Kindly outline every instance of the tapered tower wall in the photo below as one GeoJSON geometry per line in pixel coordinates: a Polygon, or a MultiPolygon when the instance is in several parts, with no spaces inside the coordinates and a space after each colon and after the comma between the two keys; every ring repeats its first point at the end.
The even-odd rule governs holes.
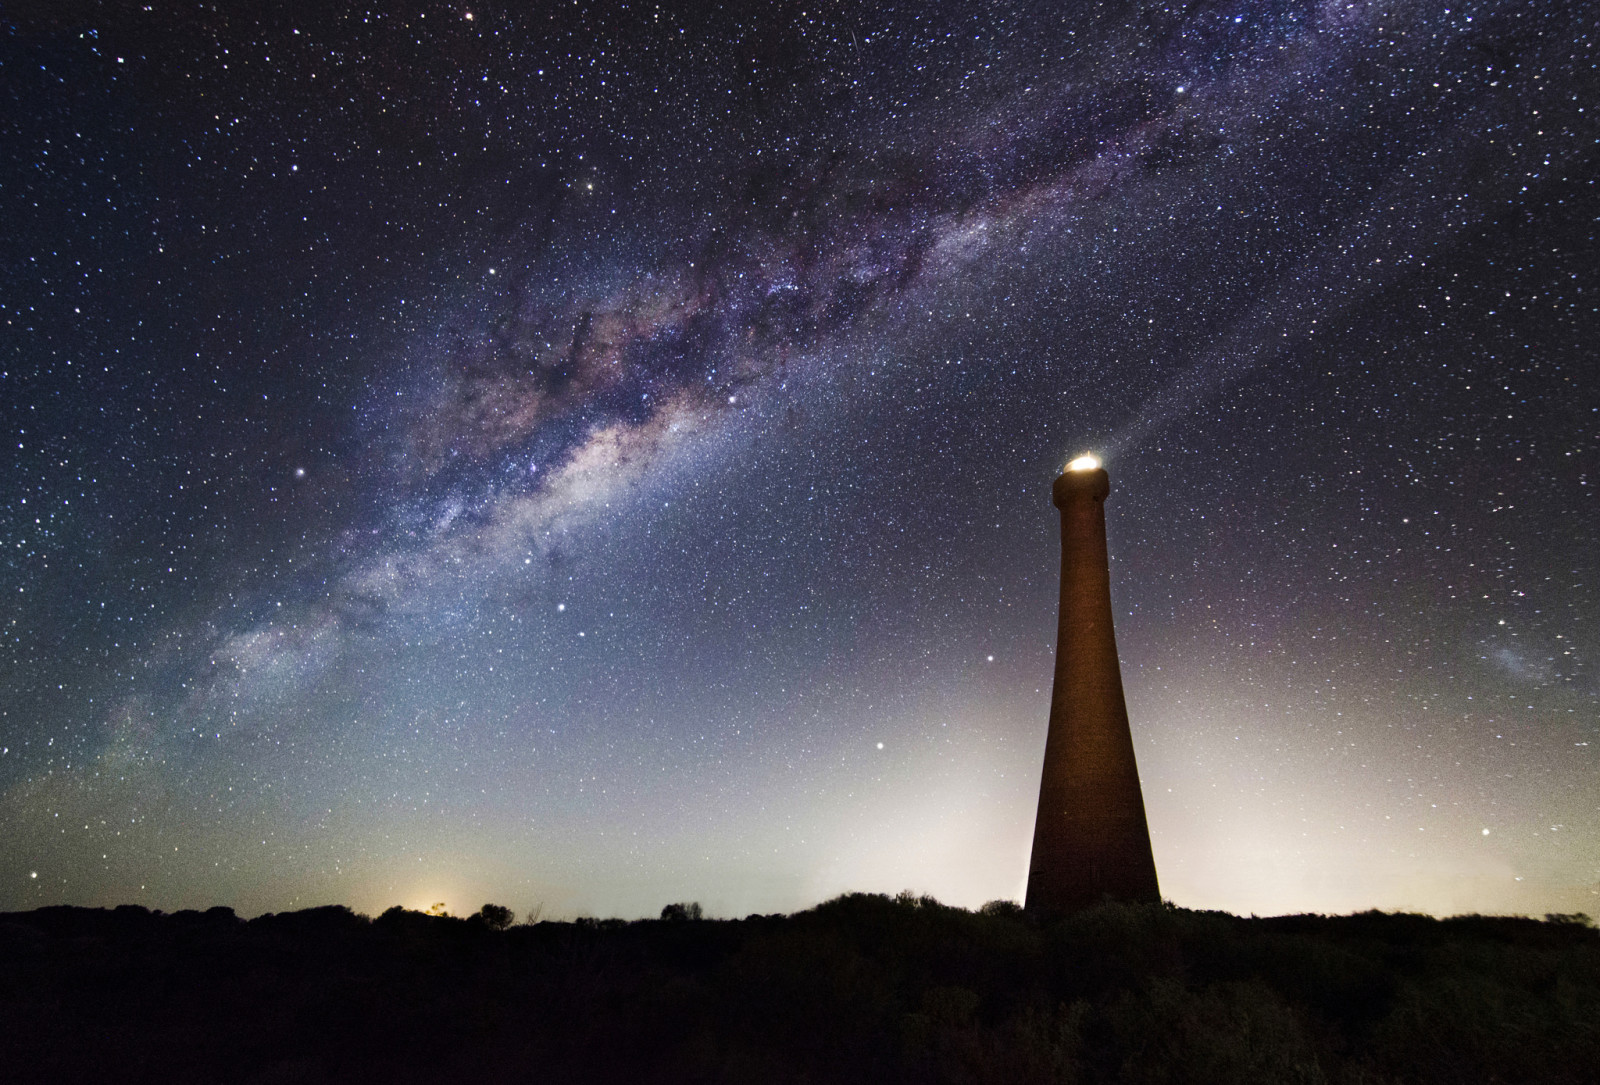
{"type": "Polygon", "coordinates": [[[1058,913],[1076,910],[1106,899],[1159,902],[1160,896],[1125,702],[1114,635],[1104,509],[1110,479],[1101,467],[1066,471],[1055,481],[1052,496],[1061,518],[1062,558],[1057,651],[1048,730],[1026,898],[1028,910],[1058,913]]]}

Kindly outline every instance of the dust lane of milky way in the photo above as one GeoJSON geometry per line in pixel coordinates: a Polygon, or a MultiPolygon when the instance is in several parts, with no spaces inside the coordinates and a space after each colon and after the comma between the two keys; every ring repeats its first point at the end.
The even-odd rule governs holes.
{"type": "Polygon", "coordinates": [[[1069,452],[1107,452],[1121,641],[1163,889],[1180,901],[1239,909],[1591,910],[1600,882],[1592,678],[1594,382],[1580,380],[1593,330],[1593,27],[1566,5],[1243,4],[1058,11],[986,8],[535,14],[437,9],[354,18],[134,15],[11,26],[6,67],[31,72],[15,123],[8,382],[24,493],[8,504],[7,710],[0,736],[1,903],[304,904],[543,903],[550,912],[646,913],[682,896],[728,911],[795,907],[848,888],[927,890],[963,904],[1021,892],[1047,692],[1053,581],[1049,480],[1069,452]]]}

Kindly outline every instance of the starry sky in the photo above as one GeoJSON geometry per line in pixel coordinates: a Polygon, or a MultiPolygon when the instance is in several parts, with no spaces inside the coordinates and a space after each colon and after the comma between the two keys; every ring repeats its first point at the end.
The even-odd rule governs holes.
{"type": "Polygon", "coordinates": [[[1600,365],[1600,79],[1594,7],[1554,0],[1204,0],[1183,4],[866,3],[390,5],[176,3],[25,6],[0,15],[0,404],[8,450],[0,519],[0,909],[67,903],[280,910],[326,903],[636,916],[688,899],[715,915],[796,910],[847,890],[925,892],[961,906],[1022,895],[1045,734],[1060,552],[1049,484],[1068,457],[1103,455],[1119,649],[1162,891],[1179,905],[1250,913],[1406,908],[1437,913],[1600,911],[1600,365]]]}

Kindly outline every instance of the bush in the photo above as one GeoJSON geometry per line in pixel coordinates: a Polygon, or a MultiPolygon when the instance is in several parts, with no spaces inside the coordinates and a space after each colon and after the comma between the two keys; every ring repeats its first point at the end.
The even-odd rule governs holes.
{"type": "Polygon", "coordinates": [[[992,906],[976,913],[921,897],[849,894],[797,915],[710,922],[695,902],[668,904],[660,922],[584,919],[484,933],[511,922],[510,910],[488,905],[465,920],[394,908],[372,922],[338,907],[260,917],[56,907],[0,916],[0,1065],[27,1082],[382,1081],[400,1085],[486,1080],[540,1080],[895,1085],[1131,1085],[1169,1081],[1301,1085],[1591,1085],[1600,1057],[1600,932],[1572,920],[1386,915],[1252,919],[1152,905],[1107,904],[1055,919],[992,906]]]}

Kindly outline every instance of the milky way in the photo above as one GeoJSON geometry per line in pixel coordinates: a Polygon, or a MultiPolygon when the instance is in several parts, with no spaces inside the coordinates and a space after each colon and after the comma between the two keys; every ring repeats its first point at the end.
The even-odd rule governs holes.
{"type": "Polygon", "coordinates": [[[14,19],[6,27],[4,407],[16,449],[1,530],[0,908],[67,902],[278,909],[326,902],[636,915],[695,898],[716,915],[794,909],[847,889],[925,891],[966,906],[1021,894],[1048,700],[1056,554],[1049,481],[1072,453],[1105,454],[1119,643],[1163,892],[1181,904],[1242,910],[1594,911],[1600,891],[1600,686],[1596,682],[1597,256],[1595,26],[1578,4],[1251,3],[894,9],[758,5],[743,13],[664,9],[281,11],[259,17],[174,8],[14,19]]]}

